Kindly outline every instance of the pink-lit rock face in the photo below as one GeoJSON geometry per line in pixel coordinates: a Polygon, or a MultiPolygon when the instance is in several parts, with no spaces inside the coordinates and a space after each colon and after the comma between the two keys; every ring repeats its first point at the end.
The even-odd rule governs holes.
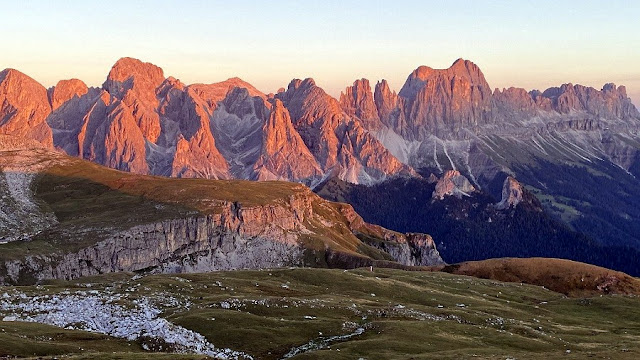
{"type": "Polygon", "coordinates": [[[48,92],[51,106],[54,111],[64,104],[76,98],[78,99],[85,95],[89,90],[86,84],[80,80],[76,79],[72,79],[68,80],[62,80],[57,83],[56,86],[51,88],[48,92]]]}
{"type": "Polygon", "coordinates": [[[229,178],[227,163],[217,148],[209,123],[210,109],[207,104],[194,90],[187,88],[180,102],[177,110],[168,120],[177,126],[176,133],[178,137],[174,156],[171,165],[171,176],[178,177],[195,177],[217,179],[224,179],[229,178]]]}
{"type": "Polygon", "coordinates": [[[347,87],[345,91],[340,96],[340,104],[342,108],[348,115],[357,117],[364,121],[366,129],[375,130],[379,129],[381,124],[374,98],[368,79],[361,79],[355,81],[352,86],[347,87]]]}
{"type": "Polygon", "coordinates": [[[463,196],[467,196],[477,189],[470,183],[466,177],[456,170],[450,170],[445,172],[442,178],[438,180],[434,191],[431,198],[442,200],[446,196],[454,196],[460,198],[463,196]]]}
{"type": "Polygon", "coordinates": [[[292,124],[289,113],[281,101],[275,99],[269,116],[262,129],[263,136],[260,156],[254,167],[257,180],[270,180],[291,179],[295,180],[322,177],[322,171],[317,162],[292,124]]]}
{"type": "Polygon", "coordinates": [[[491,90],[479,68],[473,63],[466,60],[458,59],[449,69],[434,69],[424,66],[418,68],[411,73],[398,95],[403,98],[402,107],[399,111],[403,113],[406,122],[399,122],[396,126],[396,131],[405,137],[419,140],[424,139],[431,135],[443,135],[449,132],[455,132],[462,128],[472,128],[489,122],[491,111],[491,90]]]}
{"type": "Polygon", "coordinates": [[[47,146],[53,146],[53,141],[52,132],[45,120],[51,111],[47,95],[47,90],[35,80],[16,70],[10,69],[5,69],[0,74],[0,134],[4,134],[37,140],[47,146]]]}
{"type": "Polygon", "coordinates": [[[557,148],[546,149],[534,136],[546,136],[551,132],[565,134],[563,141],[589,150],[560,149],[567,157],[591,156],[594,150],[628,170],[638,156],[638,150],[627,143],[619,142],[607,132],[611,128],[632,130],[639,127],[640,114],[628,98],[624,87],[607,84],[600,90],[570,83],[542,91],[513,88],[491,91],[480,69],[470,61],[459,59],[445,70],[421,66],[412,72],[398,93],[392,90],[386,80],[378,81],[373,90],[368,79],[358,79],[336,99],[330,96],[311,79],[291,81],[288,87],[268,96],[240,78],[234,78],[211,84],[183,84],[180,80],[165,76],[160,67],[131,58],[122,58],[115,63],[101,88],[90,88],[78,79],[63,80],[48,90],[24,74],[8,69],[0,72],[0,133],[33,139],[71,154],[122,170],[168,176],[186,177],[296,180],[311,184],[327,176],[336,176],[349,182],[371,184],[399,174],[415,176],[414,168],[421,168],[441,174],[450,169],[462,169],[476,185],[473,175],[492,178],[504,167],[491,136],[506,136],[507,142],[525,142],[534,151],[557,153],[557,148]]]}
{"type": "Polygon", "coordinates": [[[154,143],[157,141],[161,131],[160,119],[157,113],[159,102],[156,96],[156,92],[165,79],[161,68],[149,63],[144,63],[139,60],[130,58],[122,58],[116,62],[109,73],[103,87],[106,90],[112,95],[123,102],[130,110],[132,115],[141,131],[146,139],[154,143]]]}
{"type": "Polygon", "coordinates": [[[314,83],[313,79],[299,80],[295,79],[289,85],[287,91],[276,95],[289,110],[295,127],[310,150],[314,155],[324,172],[333,172],[344,180],[355,183],[370,183],[384,178],[389,175],[404,173],[408,174],[413,171],[397,159],[370,133],[366,130],[359,119],[343,112],[339,102],[327,94],[314,83]]]}

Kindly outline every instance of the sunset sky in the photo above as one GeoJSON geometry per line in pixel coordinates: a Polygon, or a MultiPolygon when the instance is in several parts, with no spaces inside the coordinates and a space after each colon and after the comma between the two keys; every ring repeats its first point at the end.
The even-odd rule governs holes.
{"type": "Polygon", "coordinates": [[[60,79],[75,77],[97,87],[103,82],[111,66],[119,57],[130,56],[162,66],[166,76],[172,75],[187,83],[220,81],[237,75],[267,93],[287,85],[292,78],[311,77],[334,96],[357,78],[365,77],[374,82],[385,77],[397,91],[410,72],[421,64],[443,69],[462,56],[478,64],[492,87],[518,87],[542,89],[568,82],[601,88],[606,81],[624,85],[637,106],[640,101],[640,1],[290,1],[98,1],[44,1],[3,1],[0,15],[3,47],[0,53],[0,68],[16,68],[49,87],[60,79]]]}

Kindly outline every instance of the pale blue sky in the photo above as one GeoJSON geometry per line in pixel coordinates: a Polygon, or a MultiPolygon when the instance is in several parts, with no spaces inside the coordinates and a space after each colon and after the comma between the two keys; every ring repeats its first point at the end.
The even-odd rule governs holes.
{"type": "Polygon", "coordinates": [[[1,1],[0,24],[3,45],[0,51],[0,68],[12,67],[21,70],[47,86],[52,86],[58,79],[77,77],[92,85],[100,85],[114,62],[120,57],[130,56],[162,66],[166,76],[172,75],[187,83],[220,81],[238,75],[267,93],[285,87],[292,78],[312,77],[332,95],[336,95],[356,78],[388,79],[395,90],[399,89],[409,73],[418,66],[447,67],[460,56],[480,65],[491,87],[513,86],[542,89],[568,82],[579,83],[599,88],[607,81],[625,85],[637,105],[640,100],[640,1],[370,1],[115,1],[1,1]]]}

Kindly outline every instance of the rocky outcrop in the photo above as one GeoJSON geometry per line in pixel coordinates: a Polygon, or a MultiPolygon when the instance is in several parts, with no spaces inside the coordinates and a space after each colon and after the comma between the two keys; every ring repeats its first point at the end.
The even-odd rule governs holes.
{"type": "Polygon", "coordinates": [[[396,261],[402,264],[412,266],[427,266],[445,264],[442,259],[431,236],[425,234],[411,233],[404,234],[388,230],[379,226],[366,223],[361,216],[357,214],[351,205],[341,204],[340,210],[349,225],[350,230],[359,235],[365,235],[360,237],[363,242],[388,254],[396,261]]]}
{"type": "Polygon", "coordinates": [[[460,198],[463,196],[469,196],[470,193],[476,190],[466,177],[456,170],[448,170],[437,182],[431,198],[441,200],[446,196],[454,196],[460,198]]]}
{"type": "Polygon", "coordinates": [[[504,209],[515,208],[523,199],[523,190],[522,186],[514,177],[508,176],[505,180],[503,185],[501,201],[496,205],[496,209],[504,209]]]}
{"type": "Polygon", "coordinates": [[[78,252],[61,255],[35,256],[5,263],[7,273],[4,282],[19,283],[21,279],[32,276],[37,280],[50,279],[69,279],[111,272],[144,270],[148,271],[176,273],[183,272],[201,272],[247,268],[265,268],[302,265],[303,249],[294,241],[285,237],[280,241],[272,235],[256,234],[255,227],[247,229],[239,218],[243,215],[236,212],[229,205],[227,213],[214,216],[169,220],[154,224],[142,225],[123,231],[118,232],[93,246],[83,249],[78,252]]]}
{"type": "MultiPolygon", "coordinates": [[[[219,213],[212,215],[170,220],[138,226],[111,234],[96,244],[73,253],[28,256],[24,259],[7,261],[3,264],[6,272],[0,283],[21,283],[52,279],[69,279],[111,272],[128,271],[139,271],[171,273],[201,272],[247,268],[254,269],[305,265],[305,250],[296,232],[307,232],[305,221],[314,216],[309,197],[291,197],[289,206],[276,206],[270,205],[246,208],[234,202],[223,204],[219,213]]],[[[443,263],[431,238],[422,234],[399,234],[365,223],[356,214],[360,230],[369,227],[385,236],[373,245],[388,253],[396,261],[405,265],[435,265],[443,263]]]]}
{"type": "Polygon", "coordinates": [[[156,90],[163,82],[165,78],[162,69],[150,63],[144,63],[139,60],[131,58],[122,58],[116,62],[109,73],[105,82],[102,87],[113,96],[122,101],[127,107],[146,140],[155,143],[160,135],[161,129],[160,120],[156,110],[158,108],[159,102],[156,96],[156,90]]]}
{"type": "Polygon", "coordinates": [[[141,174],[149,173],[146,157],[145,140],[144,135],[138,126],[130,108],[122,102],[112,99],[107,92],[102,93],[83,120],[82,126],[78,134],[79,152],[77,156],[116,169],[141,174]]]}
{"type": "Polygon", "coordinates": [[[68,80],[61,80],[53,87],[48,90],[49,99],[53,111],[54,111],[64,104],[74,99],[79,99],[89,91],[89,89],[85,83],[77,79],[72,79],[68,80]]]}
{"type": "Polygon", "coordinates": [[[590,115],[603,118],[617,118],[619,119],[640,118],[640,114],[628,98],[626,92],[626,88],[623,86],[618,87],[614,84],[610,83],[604,85],[601,92],[593,88],[580,85],[574,85],[569,83],[558,87],[553,87],[546,90],[542,93],[542,96],[549,99],[554,110],[562,114],[567,114],[573,112],[585,112],[590,115]]]}

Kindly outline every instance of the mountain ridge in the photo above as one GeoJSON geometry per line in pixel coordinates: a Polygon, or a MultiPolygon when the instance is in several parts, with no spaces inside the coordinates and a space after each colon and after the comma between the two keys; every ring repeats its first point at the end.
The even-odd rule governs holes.
{"type": "Polygon", "coordinates": [[[263,180],[277,179],[304,183],[313,187],[332,177],[355,184],[374,185],[400,177],[425,178],[456,172],[455,180],[440,187],[442,194],[461,188],[485,191],[499,198],[505,178],[512,176],[540,200],[546,212],[576,231],[593,234],[603,244],[640,247],[639,212],[634,204],[640,171],[640,113],[628,97],[625,87],[608,83],[599,89],[569,83],[541,91],[513,88],[492,90],[479,67],[469,60],[458,59],[446,70],[420,66],[410,73],[403,87],[396,93],[384,79],[373,85],[366,79],[358,79],[336,99],[328,94],[311,79],[295,79],[275,94],[265,94],[237,77],[215,84],[183,84],[154,65],[125,57],[114,64],[102,88],[92,88],[77,80],[62,81],[48,90],[17,70],[3,70],[0,83],[0,133],[34,139],[77,157],[132,173],[191,178],[263,180]]]}
{"type": "MultiPolygon", "coordinates": [[[[271,103],[268,98],[279,98],[291,115],[296,129],[325,174],[330,173],[354,183],[374,183],[396,174],[416,175],[412,168],[432,167],[456,169],[470,164],[457,164],[456,158],[439,162],[439,156],[450,157],[445,145],[440,152],[437,139],[467,141],[477,136],[505,132],[511,135],[560,129],[608,129],[612,126],[638,126],[640,114],[627,97],[625,87],[607,83],[599,90],[579,85],[566,84],[540,92],[515,88],[491,90],[479,67],[469,60],[457,59],[447,70],[421,66],[411,73],[398,93],[392,91],[385,80],[378,81],[373,90],[367,79],[357,80],[336,99],[317,87],[313,79],[293,80],[286,91],[267,95],[237,77],[217,83],[184,85],[173,77],[166,77],[160,67],[131,58],[122,58],[114,64],[101,88],[90,88],[78,79],[65,80],[46,90],[47,103],[43,102],[42,87],[34,80],[16,70],[5,70],[2,79],[16,77],[36,90],[29,92],[41,98],[21,98],[22,105],[40,104],[35,114],[23,115],[7,110],[0,132],[20,134],[63,149],[68,153],[112,167],[129,171],[182,177],[229,178],[260,178],[250,171],[258,157],[244,158],[238,166],[233,144],[218,144],[220,131],[210,124],[214,116],[224,117],[220,103],[226,112],[231,100],[226,97],[236,88],[246,89],[245,98],[260,98],[262,103],[240,105],[236,123],[253,107],[254,131],[260,132],[258,123],[266,124],[271,103]],[[618,118],[620,124],[602,124],[603,120],[618,118]],[[107,114],[95,115],[96,106],[107,114]],[[351,139],[350,144],[339,141],[342,137],[351,139]],[[50,141],[48,135],[52,128],[55,138],[50,141]],[[575,116],[578,111],[584,113],[583,120],[575,116]],[[565,117],[573,120],[556,122],[565,117]],[[27,124],[20,116],[30,118],[27,124]]],[[[273,174],[284,179],[314,184],[317,174],[273,174]]],[[[22,87],[8,83],[3,90],[5,96],[22,92],[22,87]]],[[[247,152],[259,152],[260,146],[257,141],[247,152]]],[[[474,185],[486,185],[470,179],[474,185]]]]}

